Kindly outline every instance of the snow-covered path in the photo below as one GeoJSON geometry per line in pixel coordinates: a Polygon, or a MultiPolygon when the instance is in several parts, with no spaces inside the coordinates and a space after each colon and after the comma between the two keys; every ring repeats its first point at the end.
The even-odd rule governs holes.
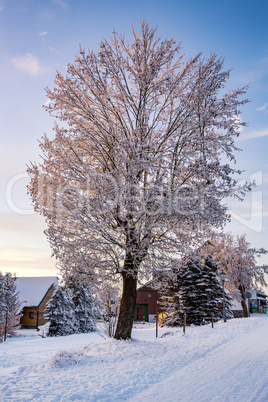
{"type": "MultiPolygon", "coordinates": [[[[0,401],[122,401],[128,400],[139,401],[216,401],[263,402],[268,400],[268,340],[268,316],[259,316],[248,319],[240,319],[217,323],[213,329],[209,326],[188,328],[184,337],[181,330],[172,329],[173,334],[156,340],[153,326],[136,326],[133,332],[133,340],[126,342],[111,340],[104,341],[95,334],[74,335],[65,337],[43,339],[38,337],[13,341],[0,345],[0,401]]],[[[171,329],[160,329],[160,335],[171,329]]]]}
{"type": "Polygon", "coordinates": [[[251,328],[245,333],[239,334],[215,348],[189,364],[176,371],[168,378],[150,388],[133,399],[133,400],[166,401],[224,401],[228,402],[233,401],[254,401],[258,402],[263,401],[268,401],[268,319],[256,327],[251,328]]]}

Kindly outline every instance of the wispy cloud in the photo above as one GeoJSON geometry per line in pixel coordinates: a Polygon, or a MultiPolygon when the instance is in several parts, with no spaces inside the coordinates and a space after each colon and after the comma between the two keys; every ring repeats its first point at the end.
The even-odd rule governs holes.
{"type": "Polygon", "coordinates": [[[256,108],[256,111],[263,112],[264,110],[266,116],[268,113],[268,103],[265,103],[263,106],[256,108]]]}
{"type": "Polygon", "coordinates": [[[48,49],[53,52],[60,53],[57,51],[58,50],[50,46],[48,46],[48,49]]]}
{"type": "Polygon", "coordinates": [[[14,66],[18,69],[30,75],[36,76],[41,74],[42,73],[42,69],[41,67],[38,59],[30,53],[26,53],[24,56],[18,57],[12,57],[11,60],[14,66]]]}
{"type": "Polygon", "coordinates": [[[268,136],[268,127],[265,128],[257,130],[249,131],[241,134],[239,138],[239,140],[246,140],[258,138],[268,136]]]}
{"type": "Polygon", "coordinates": [[[67,2],[66,2],[62,0],[52,0],[53,5],[59,5],[63,8],[69,7],[68,6],[67,2]]]}
{"type": "Polygon", "coordinates": [[[4,9],[4,0],[0,0],[0,11],[1,13],[4,9]]]}
{"type": "Polygon", "coordinates": [[[45,32],[41,32],[37,35],[43,37],[47,35],[48,33],[48,31],[43,31],[45,32]]]}

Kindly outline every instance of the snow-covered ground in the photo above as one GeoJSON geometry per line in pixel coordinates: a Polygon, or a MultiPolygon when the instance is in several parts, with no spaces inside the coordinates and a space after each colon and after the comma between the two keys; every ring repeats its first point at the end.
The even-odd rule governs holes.
{"type": "Polygon", "coordinates": [[[0,402],[13,401],[157,401],[235,401],[244,402],[249,401],[264,402],[268,401],[268,315],[255,315],[248,319],[237,319],[216,323],[213,329],[209,326],[187,328],[184,336],[181,329],[160,328],[159,335],[169,332],[171,334],[155,339],[155,328],[153,324],[135,325],[132,341],[118,341],[111,339],[105,340],[96,333],[84,334],[53,338],[41,338],[36,332],[27,330],[20,331],[22,336],[10,339],[4,344],[0,344],[0,402]]]}

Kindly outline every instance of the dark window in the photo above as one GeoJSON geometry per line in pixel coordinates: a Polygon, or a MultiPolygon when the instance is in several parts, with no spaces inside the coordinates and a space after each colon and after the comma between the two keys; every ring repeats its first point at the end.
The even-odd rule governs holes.
{"type": "Polygon", "coordinates": [[[34,313],[33,312],[29,312],[29,318],[32,319],[34,318],[34,313]]]}

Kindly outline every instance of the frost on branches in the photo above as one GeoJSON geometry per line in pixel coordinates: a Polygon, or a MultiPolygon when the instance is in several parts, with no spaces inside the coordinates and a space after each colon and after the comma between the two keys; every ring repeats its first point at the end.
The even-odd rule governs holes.
{"type": "Polygon", "coordinates": [[[220,201],[234,192],[236,185],[235,170],[228,165],[221,162],[222,157],[234,160],[234,138],[238,136],[242,124],[239,118],[241,105],[248,101],[239,99],[246,93],[246,87],[225,93],[223,89],[229,77],[229,71],[223,71],[223,61],[213,54],[206,60],[200,54],[186,61],[174,39],[161,40],[147,22],[142,22],[140,31],[133,30],[133,39],[131,43],[120,34],[113,32],[111,38],[102,41],[97,52],[81,50],[73,63],[68,65],[66,78],[58,72],[55,79],[55,87],[46,91],[50,101],[47,111],[60,122],[54,124],[55,137],[52,141],[45,135],[42,140],[43,161],[39,164],[32,164],[28,169],[31,179],[29,189],[36,211],[45,216],[48,227],[47,235],[54,254],[58,259],[61,269],[69,270],[78,265],[83,272],[93,272],[103,278],[117,274],[121,276],[123,287],[119,317],[115,337],[119,339],[129,339],[131,335],[136,296],[137,277],[150,274],[153,267],[161,269],[169,264],[175,253],[184,252],[197,237],[201,228],[221,226],[227,218],[226,207],[220,201]]]}
{"type": "Polygon", "coordinates": [[[241,301],[243,317],[248,317],[248,311],[245,293],[257,286],[267,286],[267,282],[265,278],[265,274],[268,274],[268,265],[257,265],[257,259],[268,252],[263,248],[253,248],[247,240],[245,235],[234,237],[229,233],[226,234],[218,235],[212,235],[210,239],[203,247],[203,253],[211,253],[213,257],[220,265],[227,275],[226,287],[234,298],[241,301]]]}
{"type": "Polygon", "coordinates": [[[98,332],[102,337],[106,339],[109,337],[114,337],[118,318],[120,302],[120,298],[118,296],[119,292],[117,287],[113,286],[114,285],[110,283],[106,283],[101,286],[99,293],[100,308],[100,312],[99,316],[100,316],[102,322],[98,325],[98,332]]]}

